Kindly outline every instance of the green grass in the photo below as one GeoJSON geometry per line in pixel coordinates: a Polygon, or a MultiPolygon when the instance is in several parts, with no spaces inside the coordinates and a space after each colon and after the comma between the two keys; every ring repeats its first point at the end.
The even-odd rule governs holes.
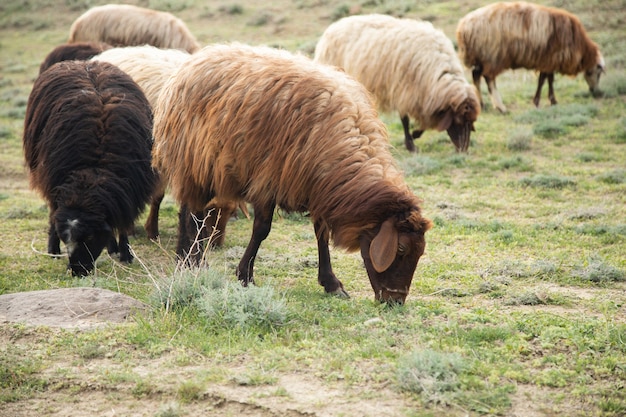
{"type": "MultiPolygon", "coordinates": [[[[238,405],[276,399],[298,402],[290,381],[304,377],[312,392],[352,392],[348,404],[375,403],[392,396],[396,415],[416,416],[509,415],[522,413],[519,404],[529,404],[534,415],[623,416],[626,410],[622,387],[626,378],[626,325],[624,321],[626,278],[626,176],[625,34],[615,11],[623,6],[620,1],[560,1],[558,5],[578,13],[607,59],[607,73],[601,81],[602,97],[591,97],[583,79],[556,75],[557,106],[549,106],[544,91],[540,108],[532,106],[537,74],[521,69],[499,75],[497,84],[510,113],[502,116],[488,105],[478,118],[468,154],[457,154],[445,132],[427,131],[416,142],[419,152],[410,156],[405,150],[398,114],[380,114],[389,131],[392,151],[412,190],[423,199],[423,211],[436,225],[427,234],[426,253],[419,262],[406,306],[376,304],[360,255],[332,249],[333,268],[352,298],[340,299],[326,295],[317,283],[317,252],[313,228],[307,217],[277,212],[270,235],[261,247],[255,267],[257,287],[239,288],[233,273],[249,238],[252,221],[243,218],[229,223],[225,247],[209,253],[209,269],[178,270],[175,261],[177,206],[168,194],[161,209],[161,235],[159,244],[147,240],[139,218],[136,235],[130,239],[138,260],[128,267],[103,254],[94,275],[80,280],[66,275],[66,260],[46,257],[47,205],[29,189],[22,158],[21,143],[25,105],[40,62],[53,47],[65,40],[70,23],[89,6],[73,0],[60,5],[40,0],[28,3],[9,1],[0,8],[0,233],[0,294],[61,287],[96,286],[122,292],[150,304],[150,312],[126,325],[80,332],[3,324],[0,328],[0,408],[64,394],[101,392],[110,401],[125,397],[136,405],[155,401],[152,415],[180,416],[221,403],[227,415],[229,401],[214,395],[213,387],[235,387],[255,394],[238,405]]],[[[449,2],[363,1],[356,4],[308,1],[284,2],[280,10],[251,2],[185,1],[151,1],[151,6],[178,13],[203,43],[228,40],[275,45],[310,54],[322,30],[333,20],[355,10],[429,19],[452,39],[458,17],[487,2],[449,2]]],[[[326,396],[315,405],[298,403],[298,410],[328,412],[326,396]]]]}

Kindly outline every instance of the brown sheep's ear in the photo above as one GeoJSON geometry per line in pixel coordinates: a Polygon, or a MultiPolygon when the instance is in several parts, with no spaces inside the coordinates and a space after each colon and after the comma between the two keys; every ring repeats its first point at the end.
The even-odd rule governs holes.
{"type": "Polygon", "coordinates": [[[442,118],[437,125],[436,129],[439,131],[447,130],[451,125],[454,119],[454,115],[453,111],[450,109],[444,113],[442,118]]]}
{"type": "Polygon", "coordinates": [[[369,253],[374,269],[379,273],[385,271],[393,262],[396,256],[398,245],[398,232],[391,218],[383,222],[379,231],[372,241],[370,246],[369,253]]]}

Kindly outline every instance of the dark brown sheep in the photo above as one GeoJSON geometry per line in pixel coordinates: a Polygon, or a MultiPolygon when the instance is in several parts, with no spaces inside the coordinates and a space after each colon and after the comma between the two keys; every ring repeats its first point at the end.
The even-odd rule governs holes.
{"type": "Polygon", "coordinates": [[[71,44],[69,43],[60,45],[54,48],[46,57],[40,66],[39,72],[40,74],[46,69],[58,62],[70,60],[87,60],[101,53],[106,50],[111,48],[111,46],[105,43],[93,42],[80,42],[71,44]]]}
{"type": "Polygon", "coordinates": [[[174,197],[191,211],[199,211],[211,206],[221,207],[223,201],[247,201],[255,208],[252,237],[237,269],[238,278],[245,284],[253,282],[253,265],[260,245],[270,232],[274,210],[277,206],[289,212],[308,212],[314,225],[319,253],[319,282],[328,293],[347,294],[331,268],[329,242],[331,236],[336,246],[351,251],[360,250],[377,300],[405,302],[418,261],[425,248],[424,235],[432,223],[422,216],[419,199],[408,188],[389,151],[387,132],[375,109],[371,96],[362,85],[344,73],[283,50],[235,44],[207,46],[192,56],[164,86],[155,109],[153,164],[169,180],[174,197]]]}
{"type": "Polygon", "coordinates": [[[93,270],[95,261],[106,245],[109,253],[120,252],[120,261],[129,262],[133,259],[128,242],[128,233],[133,230],[135,220],[145,207],[153,191],[156,179],[151,164],[151,138],[152,116],[149,104],[142,91],[129,76],[116,67],[107,63],[78,61],[65,61],[52,65],[36,79],[27,104],[24,129],[23,146],[31,187],[39,192],[49,205],[49,224],[48,253],[60,254],[60,240],[66,244],[69,257],[69,267],[74,275],[85,275],[93,270]],[[119,234],[119,245],[114,236],[119,234]]]}

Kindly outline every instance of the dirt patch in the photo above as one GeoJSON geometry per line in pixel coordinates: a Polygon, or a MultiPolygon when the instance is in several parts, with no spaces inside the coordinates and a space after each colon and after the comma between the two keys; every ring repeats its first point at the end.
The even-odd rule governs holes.
{"type": "MultiPolygon", "coordinates": [[[[181,384],[194,379],[212,366],[209,358],[202,358],[193,366],[173,366],[175,353],[169,352],[156,359],[129,360],[122,366],[110,357],[78,362],[71,358],[56,358],[53,365],[43,371],[50,384],[49,388],[20,401],[2,404],[2,415],[21,417],[37,415],[82,417],[93,416],[149,416],[162,415],[207,416],[246,416],[269,417],[277,416],[296,417],[305,416],[328,417],[344,415],[391,417],[399,415],[417,405],[382,384],[351,386],[341,381],[330,382],[314,375],[295,373],[282,374],[272,384],[244,385],[233,382],[209,384],[191,403],[181,402],[178,393],[181,384]],[[117,372],[139,376],[143,384],[151,386],[148,392],[138,392],[138,384],[132,381],[109,383],[102,375],[111,375],[117,372]],[[363,391],[370,392],[368,400],[361,399],[363,391]]],[[[144,303],[122,294],[98,288],[67,288],[0,295],[0,340],[26,351],[37,352],[44,349],[51,331],[97,331],[98,327],[110,323],[123,323],[148,308],[144,303]],[[10,323],[25,323],[29,329],[18,338],[11,337],[10,323]]],[[[237,374],[247,374],[245,364],[230,368],[234,379],[237,374]]]]}
{"type": "Polygon", "coordinates": [[[64,288],[60,289],[44,290],[0,295],[0,323],[18,322],[33,325],[41,325],[53,327],[86,329],[109,323],[123,323],[133,314],[146,310],[147,306],[143,303],[126,295],[99,288],[64,288]]]}

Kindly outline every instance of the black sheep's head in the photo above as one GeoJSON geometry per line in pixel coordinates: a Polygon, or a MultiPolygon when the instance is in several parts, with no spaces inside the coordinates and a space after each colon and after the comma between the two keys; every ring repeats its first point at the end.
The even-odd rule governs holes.
{"type": "Polygon", "coordinates": [[[94,269],[95,261],[99,256],[102,251],[107,245],[112,237],[112,230],[108,224],[98,216],[72,209],[60,209],[55,216],[55,229],[57,234],[67,247],[69,260],[68,267],[71,271],[73,276],[84,276],[90,273],[94,269]]]}

